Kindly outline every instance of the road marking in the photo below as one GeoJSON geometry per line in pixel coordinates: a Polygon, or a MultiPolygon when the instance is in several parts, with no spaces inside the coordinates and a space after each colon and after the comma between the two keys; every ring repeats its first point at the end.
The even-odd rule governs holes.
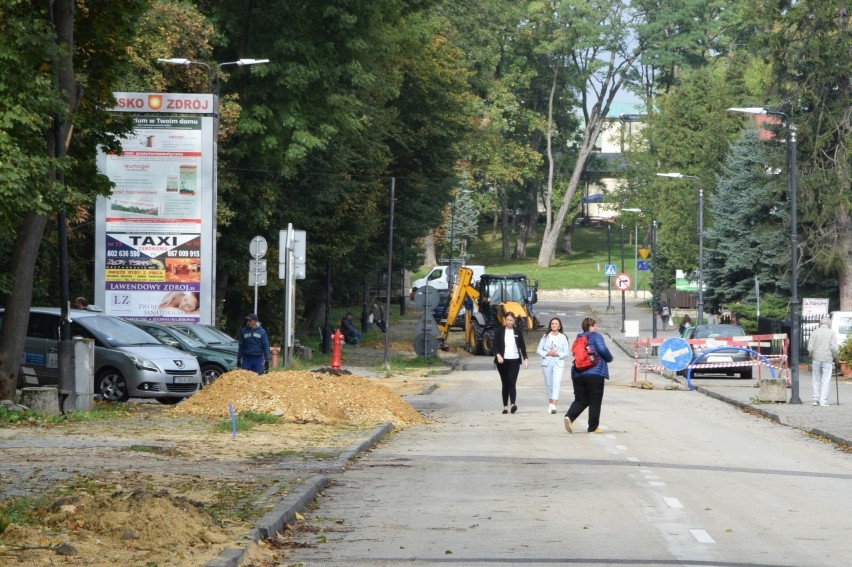
{"type": "Polygon", "coordinates": [[[640,462],[640,459],[636,457],[627,457],[627,460],[631,462],[640,462]]]}
{"type": "Polygon", "coordinates": [[[651,486],[666,486],[666,483],[664,482],[653,482],[653,481],[648,483],[650,487],[651,486]]]}
{"type": "Polygon", "coordinates": [[[663,500],[669,508],[683,508],[683,506],[679,501],[677,498],[667,497],[663,497],[663,500]]]}
{"type": "Polygon", "coordinates": [[[700,543],[716,543],[714,539],[704,530],[700,530],[690,529],[690,531],[695,539],[700,543]]]}
{"type": "Polygon", "coordinates": [[[627,449],[627,447],[622,445],[616,445],[616,448],[619,450],[626,451],[627,449]]]}

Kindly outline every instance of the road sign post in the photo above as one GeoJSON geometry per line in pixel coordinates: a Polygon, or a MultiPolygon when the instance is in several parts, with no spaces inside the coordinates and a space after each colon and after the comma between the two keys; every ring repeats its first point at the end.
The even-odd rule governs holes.
{"type": "Polygon", "coordinates": [[[250,261],[249,274],[249,285],[254,287],[254,307],[253,312],[257,314],[258,308],[258,286],[266,286],[266,260],[263,260],[268,248],[266,239],[261,236],[255,236],[250,243],[250,253],[253,259],[250,261]]]}

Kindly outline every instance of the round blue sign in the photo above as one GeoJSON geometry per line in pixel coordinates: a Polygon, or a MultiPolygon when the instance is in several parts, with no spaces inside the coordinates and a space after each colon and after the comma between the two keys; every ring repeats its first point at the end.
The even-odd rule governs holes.
{"type": "Polygon", "coordinates": [[[692,350],[688,342],[684,339],[677,337],[666,339],[658,349],[660,364],[665,368],[676,372],[687,368],[693,356],[692,350]]]}

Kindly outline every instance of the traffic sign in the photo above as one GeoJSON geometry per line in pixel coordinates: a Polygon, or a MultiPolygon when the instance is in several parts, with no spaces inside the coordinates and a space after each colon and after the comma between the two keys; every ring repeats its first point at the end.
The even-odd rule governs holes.
{"type": "Polygon", "coordinates": [[[663,367],[669,370],[675,371],[679,371],[688,367],[693,355],[691,347],[687,341],[678,337],[674,337],[665,340],[659,348],[659,359],[663,367]]]}
{"type": "Polygon", "coordinates": [[[651,262],[649,261],[643,261],[641,260],[637,262],[637,269],[640,271],[650,271],[651,269],[651,262]]]}
{"type": "Polygon", "coordinates": [[[261,259],[259,260],[250,260],[250,264],[249,269],[256,272],[265,272],[267,269],[267,259],[261,259]]]}
{"type": "Polygon", "coordinates": [[[617,270],[617,266],[613,264],[606,264],[605,267],[605,276],[609,277],[613,277],[616,276],[617,270]]]}
{"type": "Polygon", "coordinates": [[[267,286],[267,271],[258,272],[249,270],[249,274],[248,281],[249,286],[267,286]]]}
{"type": "Polygon", "coordinates": [[[644,260],[645,260],[649,257],[650,253],[650,249],[648,248],[639,248],[638,251],[639,256],[644,260]]]}
{"type": "Polygon", "coordinates": [[[250,253],[255,259],[259,259],[264,257],[267,251],[267,242],[265,238],[261,236],[255,236],[250,243],[250,253]]]}
{"type": "Polygon", "coordinates": [[[619,273],[615,278],[614,283],[617,288],[622,291],[628,291],[631,286],[631,278],[628,274],[624,273],[619,273]]]}

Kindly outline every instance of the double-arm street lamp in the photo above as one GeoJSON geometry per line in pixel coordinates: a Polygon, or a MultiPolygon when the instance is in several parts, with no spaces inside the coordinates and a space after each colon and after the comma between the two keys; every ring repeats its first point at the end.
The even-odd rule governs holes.
{"type": "Polygon", "coordinates": [[[700,185],[698,177],[675,172],[668,173],[657,173],[657,176],[678,179],[684,178],[694,180],[698,195],[698,208],[697,221],[698,243],[699,254],[698,263],[698,285],[697,314],[696,325],[701,325],[703,322],[704,309],[703,292],[703,229],[703,190],[700,185]]]}
{"type": "MultiPolygon", "coordinates": [[[[269,59],[240,59],[236,61],[219,63],[215,68],[215,89],[214,94],[218,97],[220,93],[221,73],[222,67],[231,65],[244,66],[248,66],[269,63],[269,59]]],[[[158,58],[157,61],[163,63],[185,66],[196,65],[206,67],[208,76],[207,85],[207,92],[210,93],[213,88],[213,70],[210,65],[204,62],[195,61],[185,58],[158,58]]]]}
{"type": "Polygon", "coordinates": [[[771,115],[780,117],[785,125],[786,133],[787,183],[790,206],[791,280],[790,317],[790,357],[789,364],[791,376],[791,404],[802,404],[799,394],[799,376],[800,326],[798,306],[798,271],[797,212],[796,161],[796,145],[795,128],[790,117],[783,112],[770,110],[760,107],[728,108],[729,112],[753,115],[771,115]]]}

